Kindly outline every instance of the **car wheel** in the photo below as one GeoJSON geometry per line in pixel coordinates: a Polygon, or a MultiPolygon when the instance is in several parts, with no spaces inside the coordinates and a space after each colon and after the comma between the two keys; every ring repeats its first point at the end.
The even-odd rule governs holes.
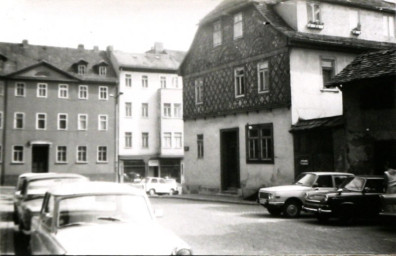
{"type": "Polygon", "coordinates": [[[156,194],[154,189],[150,189],[149,191],[149,195],[153,196],[154,195],[156,194]]]}
{"type": "Polygon", "coordinates": [[[281,209],[269,207],[267,209],[270,214],[270,215],[275,216],[280,216],[281,212],[281,209]]]}
{"type": "Polygon", "coordinates": [[[286,202],[283,209],[283,213],[285,217],[292,218],[298,217],[300,214],[301,208],[301,204],[298,202],[294,200],[290,200],[286,202]]]}
{"type": "Polygon", "coordinates": [[[169,195],[174,195],[175,194],[175,190],[173,189],[171,189],[169,193],[169,195]]]}

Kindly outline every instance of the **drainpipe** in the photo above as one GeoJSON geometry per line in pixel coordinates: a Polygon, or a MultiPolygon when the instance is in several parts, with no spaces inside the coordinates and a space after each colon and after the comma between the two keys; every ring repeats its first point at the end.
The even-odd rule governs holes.
{"type": "Polygon", "coordinates": [[[3,128],[3,135],[2,133],[3,138],[2,143],[1,154],[2,162],[2,166],[0,178],[0,184],[3,185],[4,185],[5,173],[5,165],[6,167],[5,155],[6,149],[5,151],[6,141],[6,137],[7,117],[7,106],[8,96],[7,98],[8,92],[8,80],[5,80],[4,89],[4,96],[3,119],[3,125],[2,130],[3,128]]]}

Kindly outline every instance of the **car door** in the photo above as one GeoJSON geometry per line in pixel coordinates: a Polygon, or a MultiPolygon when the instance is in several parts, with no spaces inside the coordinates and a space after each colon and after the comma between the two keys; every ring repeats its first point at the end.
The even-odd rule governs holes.
{"type": "Polygon", "coordinates": [[[159,180],[158,186],[159,184],[159,193],[166,193],[168,192],[167,185],[164,179],[161,178],[157,180],[159,180]]]}
{"type": "Polygon", "coordinates": [[[366,182],[362,195],[362,197],[360,201],[360,205],[358,205],[358,208],[361,213],[366,213],[369,215],[374,215],[380,212],[381,208],[381,201],[380,196],[384,191],[384,187],[383,180],[379,179],[368,179],[366,182]]]}

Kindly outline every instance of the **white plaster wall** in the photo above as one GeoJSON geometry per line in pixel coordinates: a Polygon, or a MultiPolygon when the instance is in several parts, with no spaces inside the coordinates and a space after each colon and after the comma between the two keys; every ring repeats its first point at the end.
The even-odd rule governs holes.
{"type": "Polygon", "coordinates": [[[186,185],[192,185],[218,189],[220,190],[221,186],[220,151],[220,130],[239,127],[239,142],[240,170],[241,188],[246,190],[255,191],[258,187],[280,184],[286,184],[292,182],[294,178],[294,169],[293,146],[292,136],[289,132],[291,124],[291,117],[290,110],[286,109],[276,109],[271,111],[263,111],[256,113],[230,115],[222,117],[195,120],[187,120],[184,125],[185,137],[185,146],[190,149],[184,154],[184,169],[186,185]],[[246,143],[245,136],[246,132],[245,127],[248,124],[273,123],[275,164],[246,164],[246,143]],[[204,134],[204,159],[198,159],[197,157],[197,134],[204,134]]]}
{"type": "Polygon", "coordinates": [[[311,119],[342,115],[342,93],[338,89],[332,90],[323,90],[323,83],[321,62],[321,58],[327,58],[334,59],[335,63],[335,74],[339,73],[347,65],[353,60],[356,55],[355,54],[343,53],[315,50],[293,48],[290,53],[290,72],[292,104],[292,124],[295,124],[299,118],[304,119],[311,119]]]}
{"type": "MultiPolygon", "coordinates": [[[[172,78],[177,76],[176,74],[153,73],[147,72],[139,72],[121,71],[119,79],[120,91],[122,94],[119,98],[119,151],[119,155],[151,155],[160,153],[160,127],[161,113],[159,92],[161,88],[160,79],[162,76],[166,77],[167,83],[167,88],[172,88],[172,78]],[[125,132],[132,132],[132,148],[125,148],[125,132]],[[142,132],[149,132],[149,148],[142,148],[142,132]],[[125,102],[132,102],[132,117],[125,117],[125,102]],[[149,107],[148,119],[141,116],[142,108],[142,103],[148,103],[149,107]],[[125,75],[129,73],[132,77],[132,87],[125,87],[125,75]],[[144,75],[148,76],[148,88],[142,88],[142,76],[144,75]]],[[[178,77],[178,84],[179,88],[182,88],[182,79],[178,77]]]]}
{"type": "Polygon", "coordinates": [[[385,36],[384,32],[383,19],[384,14],[378,11],[365,10],[354,7],[344,6],[320,2],[321,17],[324,27],[322,30],[311,29],[307,28],[308,21],[306,0],[293,0],[291,1],[281,2],[276,7],[277,12],[290,26],[298,31],[308,33],[354,38],[367,40],[393,42],[396,42],[396,39],[385,36]],[[356,27],[357,24],[352,24],[350,18],[353,12],[356,12],[358,9],[360,13],[361,33],[358,37],[351,34],[351,30],[356,27]]]}

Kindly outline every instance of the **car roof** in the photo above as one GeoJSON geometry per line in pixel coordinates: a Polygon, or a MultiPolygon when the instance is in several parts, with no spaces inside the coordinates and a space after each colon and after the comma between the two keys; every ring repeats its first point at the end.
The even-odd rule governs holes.
{"type": "Polygon", "coordinates": [[[324,175],[347,175],[354,176],[354,174],[345,172],[304,172],[301,174],[309,174],[324,175]]]}
{"type": "Polygon", "coordinates": [[[30,181],[33,180],[45,179],[54,178],[79,178],[88,180],[88,178],[84,176],[79,174],[67,173],[40,173],[38,176],[35,172],[35,175],[29,175],[25,176],[26,180],[30,181]]]}
{"type": "Polygon", "coordinates": [[[383,176],[373,175],[358,175],[354,177],[358,177],[366,179],[384,179],[384,178],[383,176]]]}
{"type": "Polygon", "coordinates": [[[94,181],[90,182],[82,182],[62,184],[53,188],[47,192],[56,196],[72,196],[79,195],[100,194],[124,194],[141,195],[145,195],[144,191],[140,189],[132,187],[131,185],[112,182],[94,181]]]}

